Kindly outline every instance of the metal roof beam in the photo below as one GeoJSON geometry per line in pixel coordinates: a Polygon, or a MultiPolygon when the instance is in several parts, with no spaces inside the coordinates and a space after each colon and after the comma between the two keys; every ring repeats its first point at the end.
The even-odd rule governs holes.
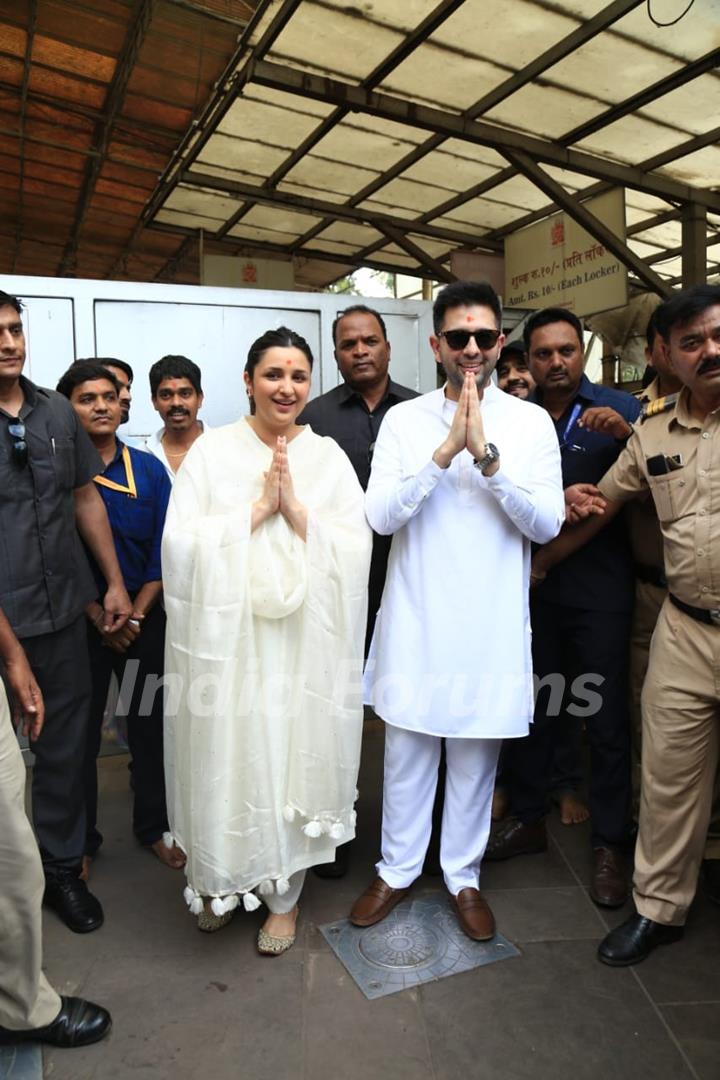
{"type": "Polygon", "coordinates": [[[66,245],[57,272],[58,276],[72,276],[85,217],[94,193],[96,184],[103,166],[116,119],[122,108],[129,79],[153,17],[157,0],[140,0],[131,24],[107,94],[104,111],[104,119],[96,125],[92,147],[98,151],[98,156],[89,158],[86,164],[83,182],[78,201],[70,239],[66,245]]]}
{"type": "MultiPolygon", "coordinates": [[[[479,100],[463,114],[467,119],[474,119],[503,100],[522,86],[538,76],[639,5],[637,0],[624,0],[611,4],[552,47],[521,71],[510,77],[492,92],[479,100]]],[[[358,205],[442,144],[447,138],[443,135],[434,135],[407,154],[380,177],[370,182],[359,192],[349,200],[350,205],[358,205]]],[[[442,214],[487,191],[515,175],[514,170],[508,169],[478,185],[467,193],[461,194],[448,201],[436,210],[422,215],[420,220],[425,221],[442,214]]],[[[317,226],[317,231],[322,231],[323,227],[317,226]]]]}
{"type": "MultiPolygon", "coordinates": [[[[239,37],[238,44],[215,87],[215,93],[190,126],[163,172],[153,194],[146,204],[121,255],[114,262],[106,276],[111,279],[132,250],[143,230],[162,204],[176,182],[179,169],[195,158],[245,85],[246,70],[244,76],[236,70],[247,49],[251,37],[267,10],[272,6],[273,0],[260,0],[253,16],[239,37]]],[[[301,0],[285,0],[256,46],[256,55],[263,55],[263,51],[270,47],[294,13],[301,0]]]]}
{"type": "Polygon", "coordinates": [[[678,71],[653,84],[642,91],[613,106],[588,122],[573,129],[559,140],[562,144],[567,145],[579,142],[614,122],[678,88],[690,81],[716,68],[720,60],[720,48],[715,48],[692,63],[687,64],[678,71]]]}
{"type": "MultiPolygon", "coordinates": [[[[720,141],[720,126],[702,135],[694,137],[675,147],[640,163],[637,167],[645,171],[651,171],[720,141]]],[[[546,217],[554,211],[555,207],[551,204],[529,214],[522,218],[489,233],[490,239],[500,239],[509,234],[546,217]]],[[[614,185],[610,183],[598,183],[582,190],[578,197],[585,200],[610,190],[614,185]]],[[[641,231],[632,226],[627,232],[641,231]]],[[[679,206],[674,216],[679,216],[679,206]]]]}
{"type": "MultiPolygon", "coordinates": [[[[343,220],[371,225],[381,231],[386,224],[392,226],[404,233],[410,232],[466,246],[470,243],[481,249],[485,247],[483,236],[473,237],[463,232],[415,222],[396,216],[303,196],[280,190],[271,191],[261,187],[194,171],[182,173],[181,180],[194,186],[225,193],[241,200],[252,200],[263,205],[280,206],[319,216],[326,216],[334,220],[343,220]]],[[[494,246],[487,250],[495,251],[500,249],[494,246]]]]}
{"type": "Polygon", "coordinates": [[[432,257],[412,241],[400,230],[386,223],[382,226],[382,230],[389,239],[413,258],[431,274],[435,280],[450,283],[457,280],[456,276],[438,261],[432,257]]]}
{"type": "Polygon", "coordinates": [[[505,100],[519,89],[536,79],[547,70],[566,57],[630,12],[645,3],[645,0],[616,0],[588,20],[580,23],[577,29],[552,46],[521,70],[506,80],[479,100],[468,113],[473,118],[490,110],[505,100]]]}
{"type": "Polygon", "coordinates": [[[611,161],[586,153],[562,147],[555,142],[479,121],[469,121],[460,116],[393,96],[372,91],[337,80],[262,61],[253,61],[251,79],[260,85],[321,101],[342,104],[356,111],[435,132],[476,145],[488,146],[502,153],[506,151],[531,154],[534,159],[616,184],[624,185],[663,198],[672,198],[684,202],[694,201],[720,212],[720,193],[693,188],[664,176],[645,172],[640,168],[611,161]]]}
{"type": "MultiPolygon", "coordinates": [[[[646,263],[651,265],[660,264],[674,258],[682,256],[683,250],[682,245],[672,248],[663,250],[645,260],[646,263]]],[[[707,237],[706,235],[705,247],[709,248],[720,244],[720,233],[707,237]]]]}
{"type": "Polygon", "coordinates": [[[640,167],[649,170],[655,170],[716,143],[720,140],[720,126],[694,137],[651,158],[642,163],[640,167]]]}
{"type": "MultiPolygon", "coordinates": [[[[272,6],[273,0],[264,0],[258,6],[256,14],[240,36],[237,47],[216,84],[215,93],[197,118],[192,123],[164,171],[154,193],[143,211],[140,228],[144,226],[165,200],[177,179],[178,172],[194,161],[247,83],[250,70],[248,64],[238,70],[238,66],[248,48],[251,37],[266,10],[272,6]]],[[[302,0],[283,0],[282,4],[254,48],[254,57],[261,58],[286,26],[302,0]]]]}
{"type": "MultiPolygon", "coordinates": [[[[361,85],[370,89],[382,82],[392,70],[402,62],[424,41],[459,7],[463,4],[465,0],[441,0],[434,10],[362,81],[361,85]]],[[[306,137],[274,172],[263,182],[263,187],[274,188],[300,160],[328,134],[347,114],[348,110],[343,107],[337,107],[328,117],[324,118],[317,128],[306,137]]],[[[246,206],[237,212],[220,231],[220,235],[226,235],[249,211],[252,206],[246,206]]]]}
{"type": "Polygon", "coordinates": [[[700,207],[695,204],[689,204],[683,207],[682,216],[682,269],[683,287],[704,283],[707,279],[707,213],[704,207],[700,207]]]}
{"type": "MultiPolygon", "coordinates": [[[[287,258],[304,258],[335,263],[350,269],[358,265],[353,255],[346,256],[317,249],[303,249],[297,250],[293,247],[287,247],[269,242],[246,240],[242,238],[226,237],[216,242],[221,246],[235,252],[249,251],[281,255],[287,258]]],[[[421,268],[417,269],[404,267],[380,260],[363,260],[362,265],[385,272],[406,274],[434,281],[434,274],[421,268]]],[[[175,234],[183,234],[197,238],[197,230],[192,230],[185,227],[168,225],[158,222],[154,222],[149,226],[149,230],[175,234]]]]}
{"type": "MultiPolygon", "coordinates": [[[[163,265],[153,276],[153,280],[160,281],[166,273],[169,275],[169,280],[173,280],[176,272],[182,261],[200,242],[199,235],[194,231],[187,236],[178,249],[163,265]]],[[[202,276],[202,267],[200,267],[200,273],[202,276]]]]}
{"type": "Polygon", "coordinates": [[[638,278],[661,297],[667,297],[671,291],[660,277],[602,222],[581,203],[568,193],[551,177],[526,154],[507,152],[508,160],[524,175],[529,179],[566,213],[636,274],[638,278]]]}

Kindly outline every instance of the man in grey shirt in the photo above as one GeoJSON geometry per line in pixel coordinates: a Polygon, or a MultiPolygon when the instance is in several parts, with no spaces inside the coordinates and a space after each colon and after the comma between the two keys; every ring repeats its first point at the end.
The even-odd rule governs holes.
{"type": "Polygon", "coordinates": [[[39,388],[22,375],[26,352],[19,300],[0,291],[0,605],[21,642],[45,700],[46,723],[39,737],[30,743],[36,759],[33,774],[33,816],[46,879],[45,900],[75,932],[89,932],[103,924],[102,907],[79,878],[85,839],[85,819],[82,781],[90,688],[84,608],[96,591],[81,541],[85,542],[100,565],[108,587],[104,600],[104,618],[107,629],[119,629],[132,611],[117,560],[105,508],[92,480],[103,465],[68,401],[53,391],[39,388]]]}

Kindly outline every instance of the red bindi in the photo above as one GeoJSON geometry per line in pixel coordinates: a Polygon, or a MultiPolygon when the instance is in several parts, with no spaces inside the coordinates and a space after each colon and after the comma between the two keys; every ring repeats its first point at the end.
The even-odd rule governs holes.
{"type": "Polygon", "coordinates": [[[468,323],[472,322],[473,317],[470,315],[469,314],[466,318],[466,320],[468,323]]]}

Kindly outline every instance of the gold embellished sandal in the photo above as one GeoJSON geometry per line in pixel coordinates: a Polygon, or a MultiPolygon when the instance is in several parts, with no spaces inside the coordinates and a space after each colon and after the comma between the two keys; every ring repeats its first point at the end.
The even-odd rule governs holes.
{"type": "Polygon", "coordinates": [[[207,933],[215,932],[221,929],[230,922],[234,914],[234,910],[229,911],[220,916],[216,916],[212,911],[202,910],[197,917],[197,926],[200,931],[207,933]]]}
{"type": "MultiPolygon", "coordinates": [[[[296,938],[296,932],[288,936],[275,936],[270,934],[262,927],[259,931],[257,941],[257,947],[258,951],[261,955],[278,956],[290,949],[294,945],[296,938]]],[[[299,914],[299,907],[296,906],[295,910],[296,914],[296,921],[299,914]]]]}
{"type": "Polygon", "coordinates": [[[294,945],[296,938],[296,934],[286,937],[279,937],[268,934],[262,927],[258,932],[257,945],[258,952],[263,955],[277,956],[288,950],[294,945]]]}

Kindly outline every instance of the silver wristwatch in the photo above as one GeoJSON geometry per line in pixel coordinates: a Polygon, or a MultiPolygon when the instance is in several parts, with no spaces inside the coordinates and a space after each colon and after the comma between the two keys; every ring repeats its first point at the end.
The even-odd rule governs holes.
{"type": "Polygon", "coordinates": [[[482,457],[473,459],[474,466],[484,473],[487,468],[498,460],[500,456],[498,448],[492,443],[485,443],[482,457]]]}

